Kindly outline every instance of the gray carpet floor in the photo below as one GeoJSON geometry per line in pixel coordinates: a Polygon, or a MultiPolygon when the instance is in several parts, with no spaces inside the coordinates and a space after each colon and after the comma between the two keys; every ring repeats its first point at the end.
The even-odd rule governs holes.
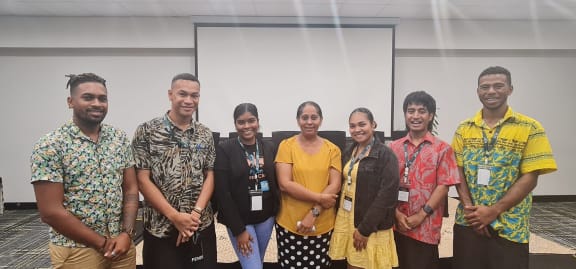
{"type": "MultiPolygon", "coordinates": [[[[37,210],[7,210],[0,218],[0,268],[22,268],[26,269],[39,268],[50,268],[49,257],[47,253],[48,233],[48,227],[41,222],[37,210]]],[[[572,249],[576,249],[576,202],[540,202],[533,205],[531,221],[531,232],[572,249]]],[[[547,269],[560,267],[554,267],[554,260],[566,259],[570,261],[570,257],[550,255],[546,256],[539,255],[530,258],[546,259],[547,269]]]]}

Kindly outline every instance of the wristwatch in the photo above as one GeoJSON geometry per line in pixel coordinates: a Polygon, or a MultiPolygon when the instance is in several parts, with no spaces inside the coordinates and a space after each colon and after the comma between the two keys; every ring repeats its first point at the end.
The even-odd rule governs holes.
{"type": "Polygon", "coordinates": [[[314,207],[312,207],[311,210],[313,217],[317,218],[317,216],[318,218],[320,214],[320,210],[318,208],[314,207]]]}
{"type": "Polygon", "coordinates": [[[425,204],[422,209],[423,209],[424,212],[428,215],[432,215],[434,213],[434,209],[428,205],[426,204],[425,204]]]}

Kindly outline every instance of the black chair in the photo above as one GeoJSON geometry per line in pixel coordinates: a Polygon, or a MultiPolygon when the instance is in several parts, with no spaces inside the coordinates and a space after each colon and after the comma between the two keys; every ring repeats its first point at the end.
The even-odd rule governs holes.
{"type": "Polygon", "coordinates": [[[215,146],[219,144],[220,134],[219,132],[212,132],[213,140],[214,140],[214,144],[215,146]]]}
{"type": "MultiPolygon", "coordinates": [[[[238,137],[238,133],[236,132],[229,132],[228,137],[229,138],[234,138],[238,137]]],[[[262,140],[263,138],[263,134],[260,132],[258,132],[257,135],[257,139],[258,139],[262,140]]]]}
{"type": "MultiPolygon", "coordinates": [[[[215,213],[217,213],[218,209],[217,200],[215,195],[212,195],[211,199],[210,200],[211,205],[214,212],[215,213]]],[[[215,148],[219,143],[220,137],[220,133],[218,132],[212,132],[214,143],[215,148]]]]}
{"type": "Polygon", "coordinates": [[[384,143],[385,141],[385,135],[384,131],[376,131],[375,130],[374,135],[380,142],[384,143]]]}
{"type": "Polygon", "coordinates": [[[408,132],[407,130],[399,130],[397,131],[392,131],[391,138],[392,140],[396,140],[405,136],[409,133],[408,132]]]}
{"type": "Polygon", "coordinates": [[[280,142],[285,139],[293,136],[300,133],[300,131],[273,131],[272,134],[272,142],[277,146],[279,146],[280,142]]]}
{"type": "Polygon", "coordinates": [[[342,152],[345,150],[346,144],[346,132],[344,131],[320,131],[319,130],[318,135],[328,140],[338,146],[342,152]]]}

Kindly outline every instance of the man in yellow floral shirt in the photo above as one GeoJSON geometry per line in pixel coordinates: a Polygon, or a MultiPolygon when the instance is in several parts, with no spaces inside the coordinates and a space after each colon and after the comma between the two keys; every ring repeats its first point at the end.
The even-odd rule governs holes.
{"type": "Polygon", "coordinates": [[[72,120],[54,131],[44,136],[35,144],[31,160],[31,180],[33,184],[38,207],[42,220],[51,227],[49,249],[53,268],[127,268],[136,268],[135,249],[131,239],[138,207],[138,189],[133,157],[128,139],[124,132],[102,122],[106,115],[108,107],[107,91],[104,79],[92,73],[69,76],[70,95],[67,100],[69,108],[73,110],[72,120]]]}
{"type": "Polygon", "coordinates": [[[458,269],[469,268],[488,269],[494,268],[521,269],[528,269],[529,218],[532,201],[532,190],[536,187],[538,176],[555,171],[557,167],[553,157],[551,147],[543,128],[538,121],[514,111],[507,105],[507,99],[512,93],[511,73],[506,69],[498,66],[485,69],[479,76],[477,93],[483,107],[474,117],[462,122],[457,129],[453,141],[453,146],[460,172],[466,181],[456,187],[462,200],[457,210],[453,244],[454,254],[453,268],[458,269]]]}

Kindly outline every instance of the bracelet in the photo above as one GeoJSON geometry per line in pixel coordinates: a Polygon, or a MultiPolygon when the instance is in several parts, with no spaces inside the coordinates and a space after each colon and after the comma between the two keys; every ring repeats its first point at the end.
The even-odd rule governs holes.
{"type": "Polygon", "coordinates": [[[134,230],[133,228],[124,228],[121,233],[126,233],[129,237],[132,241],[133,240],[135,235],[134,230]]]}
{"type": "Polygon", "coordinates": [[[193,210],[193,212],[195,212],[199,214],[200,215],[202,215],[203,211],[203,209],[199,207],[194,207],[193,210]]]}
{"type": "Polygon", "coordinates": [[[108,237],[104,236],[105,240],[103,244],[102,245],[99,250],[102,252],[103,252],[106,246],[108,239],[108,237]]]}

